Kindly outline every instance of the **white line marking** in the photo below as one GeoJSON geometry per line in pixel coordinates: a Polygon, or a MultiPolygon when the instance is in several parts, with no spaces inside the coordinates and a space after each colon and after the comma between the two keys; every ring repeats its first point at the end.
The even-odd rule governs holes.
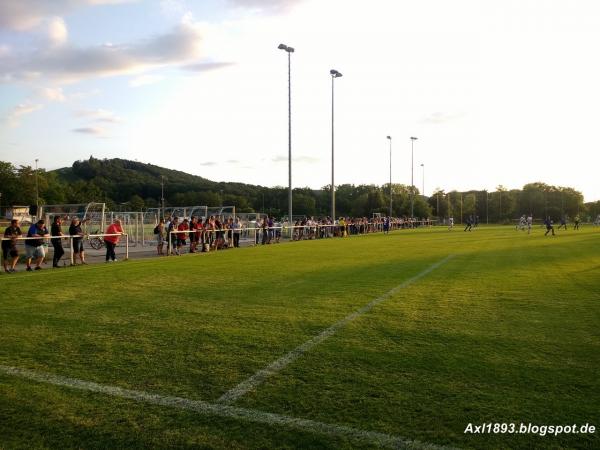
{"type": "Polygon", "coordinates": [[[250,391],[254,390],[267,379],[280,371],[308,351],[334,334],[341,328],[358,317],[370,311],[377,305],[391,297],[399,291],[428,274],[451,259],[453,255],[448,256],[430,266],[425,270],[410,278],[381,296],[375,299],[366,305],[337,322],[314,337],[297,347],[293,350],[259,371],[224,394],[217,401],[218,403],[231,404],[250,391]]]}
{"type": "Polygon", "coordinates": [[[19,368],[4,365],[0,365],[0,373],[43,383],[113,396],[140,402],[192,411],[205,415],[210,415],[276,426],[284,426],[306,432],[347,439],[355,443],[375,445],[386,447],[402,449],[420,449],[443,450],[451,448],[421,442],[383,433],[371,431],[366,431],[346,426],[330,424],[272,413],[220,404],[213,404],[203,401],[171,396],[165,396],[142,391],[132,390],[71,378],[19,368]]]}

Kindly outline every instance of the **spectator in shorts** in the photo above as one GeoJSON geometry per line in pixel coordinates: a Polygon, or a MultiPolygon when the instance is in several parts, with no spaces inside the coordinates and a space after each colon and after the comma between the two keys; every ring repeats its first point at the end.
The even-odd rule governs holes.
{"type": "Polygon", "coordinates": [[[27,239],[25,242],[27,271],[32,271],[31,262],[35,257],[35,270],[41,270],[41,264],[45,256],[45,251],[43,237],[47,237],[49,234],[45,224],[44,220],[39,220],[36,224],[32,224],[27,233],[27,237],[36,237],[39,239],[27,239]]]}
{"type": "Polygon", "coordinates": [[[73,237],[72,242],[72,250],[74,255],[73,264],[77,264],[76,260],[78,256],[80,260],[81,264],[87,264],[85,261],[85,255],[83,247],[83,234],[84,236],[79,218],[76,217],[72,219],[69,229],[69,235],[78,237],[73,237]]]}
{"type": "Polygon", "coordinates": [[[169,223],[167,227],[167,232],[168,238],[170,245],[170,255],[177,251],[177,235],[176,233],[172,233],[172,231],[176,231],[178,228],[178,217],[174,216],[172,219],[169,223]]]}
{"type": "Polygon", "coordinates": [[[160,256],[165,255],[163,250],[165,241],[166,231],[165,223],[164,218],[161,218],[155,228],[155,235],[157,239],[157,254],[160,256]]]}
{"type": "Polygon", "coordinates": [[[194,253],[196,252],[197,242],[197,235],[196,231],[198,228],[198,219],[194,216],[192,216],[190,221],[189,224],[189,228],[190,234],[189,232],[190,248],[190,253],[194,253]]]}
{"type": "Polygon", "coordinates": [[[16,219],[12,219],[9,227],[7,227],[4,233],[4,238],[8,239],[2,241],[3,263],[5,272],[9,273],[13,273],[17,270],[15,268],[19,258],[18,250],[16,245],[17,241],[17,238],[23,235],[16,219]]]}
{"type": "Polygon", "coordinates": [[[580,218],[579,214],[577,214],[574,219],[574,230],[578,230],[579,228],[580,218]]]}
{"type": "Polygon", "coordinates": [[[120,237],[124,232],[121,225],[121,221],[119,219],[115,219],[111,225],[106,229],[106,235],[116,235],[114,236],[104,236],[104,242],[107,250],[106,253],[106,262],[116,262],[117,260],[115,252],[116,245],[119,243],[120,237]]]}
{"type": "Polygon", "coordinates": [[[59,262],[62,257],[65,253],[62,245],[62,240],[61,236],[63,236],[62,229],[62,221],[61,217],[57,215],[54,218],[53,222],[51,226],[51,234],[53,237],[51,240],[52,245],[54,250],[53,255],[53,268],[59,268],[59,262]]]}

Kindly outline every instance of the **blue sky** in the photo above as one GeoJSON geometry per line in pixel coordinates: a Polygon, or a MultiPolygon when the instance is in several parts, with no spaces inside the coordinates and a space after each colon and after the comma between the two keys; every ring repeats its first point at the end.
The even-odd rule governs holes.
{"type": "Polygon", "coordinates": [[[447,1],[355,0],[9,0],[0,2],[0,159],[31,166],[36,157],[46,169],[68,166],[76,159],[122,157],[182,170],[219,181],[238,181],[268,185],[287,185],[287,59],[276,46],[282,42],[297,49],[292,58],[294,186],[322,187],[330,182],[331,122],[331,68],[339,70],[345,76],[336,80],[336,183],[387,183],[389,175],[389,134],[392,138],[393,182],[410,184],[410,136],[418,136],[415,148],[415,186],[422,187],[421,163],[425,164],[425,194],[435,189],[516,188],[535,180],[581,189],[587,201],[600,200],[598,177],[600,138],[596,130],[600,100],[600,67],[596,56],[600,33],[600,6],[592,0],[447,1]]]}

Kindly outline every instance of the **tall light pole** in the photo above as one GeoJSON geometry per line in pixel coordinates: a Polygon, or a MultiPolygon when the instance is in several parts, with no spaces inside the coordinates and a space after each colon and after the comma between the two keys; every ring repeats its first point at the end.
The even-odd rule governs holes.
{"type": "Polygon", "coordinates": [[[165,211],[164,192],[164,179],[165,179],[164,175],[161,175],[161,209],[162,209],[161,213],[163,220],[165,217],[165,211]]]}
{"type": "Polygon", "coordinates": [[[414,216],[414,142],[419,138],[415,137],[411,137],[411,191],[411,218],[415,217],[414,216]]]}
{"type": "Polygon", "coordinates": [[[422,168],[422,193],[421,191],[422,196],[425,196],[425,183],[424,185],[425,179],[425,168],[424,163],[420,164],[420,165],[422,168]]]}
{"type": "Polygon", "coordinates": [[[39,215],[39,193],[38,172],[38,160],[36,157],[35,162],[35,178],[36,198],[36,219],[39,215]]]}
{"type": "Polygon", "coordinates": [[[278,49],[286,51],[288,55],[288,222],[291,227],[293,225],[292,216],[292,159],[291,116],[291,54],[295,49],[284,44],[279,44],[278,49]]]}
{"type": "Polygon", "coordinates": [[[389,187],[390,193],[390,197],[389,216],[391,219],[392,215],[392,165],[392,140],[391,136],[386,136],[389,141],[390,164],[389,173],[390,171],[390,179],[389,183],[390,183],[389,187]]]}
{"type": "Polygon", "coordinates": [[[332,103],[331,101],[332,109],[332,127],[331,146],[332,150],[331,152],[332,160],[331,171],[332,169],[331,176],[332,177],[331,186],[332,199],[331,202],[331,221],[335,222],[336,213],[335,212],[335,193],[334,170],[334,82],[335,78],[341,77],[343,75],[335,69],[331,69],[330,72],[332,84],[332,103]]]}

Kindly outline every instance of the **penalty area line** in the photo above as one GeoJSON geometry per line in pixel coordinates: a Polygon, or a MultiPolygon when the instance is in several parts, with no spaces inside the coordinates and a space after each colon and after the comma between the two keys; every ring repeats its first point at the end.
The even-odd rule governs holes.
{"type": "Polygon", "coordinates": [[[254,390],[268,378],[276,374],[314,347],[333,335],[340,329],[355,319],[371,311],[374,307],[388,299],[404,288],[419,280],[451,259],[455,255],[449,255],[441,260],[433,264],[421,272],[406,280],[389,291],[373,300],[359,309],[353,312],[320,333],[273,362],[236,386],[221,396],[217,401],[218,403],[231,404],[250,391],[254,390]]]}
{"type": "Polygon", "coordinates": [[[301,431],[333,437],[342,438],[360,444],[367,444],[399,449],[444,450],[451,448],[421,442],[379,432],[361,430],[356,428],[340,425],[331,424],[256,410],[172,396],[167,396],[108,385],[15,367],[0,365],[0,373],[12,376],[47,384],[107,395],[139,402],[191,411],[204,415],[211,415],[230,419],[234,419],[262,424],[292,428],[301,431]]]}

